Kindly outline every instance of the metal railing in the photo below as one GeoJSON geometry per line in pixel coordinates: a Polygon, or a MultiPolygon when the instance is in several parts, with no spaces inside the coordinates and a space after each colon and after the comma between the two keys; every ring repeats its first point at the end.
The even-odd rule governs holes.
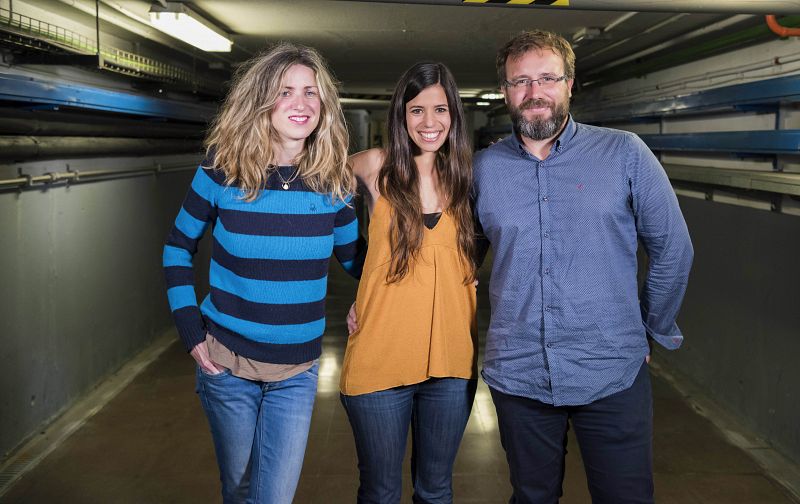
{"type": "MultiPolygon", "coordinates": [[[[0,30],[6,30],[38,39],[74,52],[85,54],[98,54],[96,41],[78,33],[53,24],[11,11],[5,8],[0,8],[0,30]]],[[[101,46],[100,51],[101,60],[100,64],[110,69],[132,74],[140,74],[165,80],[186,83],[194,85],[198,83],[196,78],[188,71],[176,66],[116,48],[101,46]]]]}
{"type": "Polygon", "coordinates": [[[65,47],[85,53],[97,53],[97,46],[95,41],[87,37],[67,29],[27,16],[14,12],[4,8],[0,8],[0,24],[16,30],[33,36],[45,38],[50,42],[65,46],[65,47]]]}
{"type": "Polygon", "coordinates": [[[178,67],[122,50],[115,48],[101,48],[101,53],[104,65],[113,65],[147,75],[158,77],[173,81],[177,81],[196,84],[196,80],[189,72],[178,67]]]}

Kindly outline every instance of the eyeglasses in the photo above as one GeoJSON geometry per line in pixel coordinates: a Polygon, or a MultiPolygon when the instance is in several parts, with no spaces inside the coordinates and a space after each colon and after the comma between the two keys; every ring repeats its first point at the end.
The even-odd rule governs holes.
{"type": "Polygon", "coordinates": [[[559,77],[551,76],[544,76],[537,79],[522,78],[512,81],[505,80],[504,85],[507,88],[512,88],[518,90],[525,89],[532,86],[535,81],[539,86],[545,88],[554,86],[557,83],[567,79],[566,74],[559,77]]]}

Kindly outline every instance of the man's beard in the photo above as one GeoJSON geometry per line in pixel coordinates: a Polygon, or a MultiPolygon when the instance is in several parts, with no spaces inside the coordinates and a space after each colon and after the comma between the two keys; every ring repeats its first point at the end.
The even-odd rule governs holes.
{"type": "Polygon", "coordinates": [[[569,101],[557,102],[552,102],[542,99],[530,99],[522,103],[517,107],[509,107],[512,120],[516,129],[520,134],[533,140],[544,140],[552,137],[557,134],[569,112],[569,101]],[[536,114],[532,120],[527,120],[524,116],[523,111],[535,107],[545,107],[550,108],[551,114],[550,118],[546,119],[536,114]]]}

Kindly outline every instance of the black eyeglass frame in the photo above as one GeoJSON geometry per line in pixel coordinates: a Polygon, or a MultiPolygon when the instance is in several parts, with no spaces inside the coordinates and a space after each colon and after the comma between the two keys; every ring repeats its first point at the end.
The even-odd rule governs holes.
{"type": "Polygon", "coordinates": [[[557,84],[557,83],[568,79],[566,74],[559,77],[544,76],[537,79],[521,78],[514,82],[506,80],[503,82],[503,86],[507,88],[521,89],[531,87],[535,81],[540,87],[548,87],[557,84]],[[543,79],[547,84],[542,84],[543,79]]]}

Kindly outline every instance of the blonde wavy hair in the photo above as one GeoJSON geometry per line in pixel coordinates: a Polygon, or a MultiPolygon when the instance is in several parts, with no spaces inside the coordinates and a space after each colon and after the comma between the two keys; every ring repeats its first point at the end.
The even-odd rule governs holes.
{"type": "Polygon", "coordinates": [[[238,68],[233,77],[233,84],[212,124],[205,142],[208,159],[213,163],[213,167],[224,172],[226,185],[235,185],[244,191],[245,201],[253,201],[258,197],[274,167],[274,146],[279,136],[271,123],[271,116],[283,86],[284,75],[292,65],[303,65],[314,71],[321,101],[319,125],[306,140],[302,153],[295,160],[301,177],[309,188],[320,194],[330,193],[334,199],[343,200],[355,191],[355,179],[347,163],[348,135],[343,113],[339,103],[338,85],[320,54],[314,48],[288,43],[281,43],[251,59],[238,68]]]}

